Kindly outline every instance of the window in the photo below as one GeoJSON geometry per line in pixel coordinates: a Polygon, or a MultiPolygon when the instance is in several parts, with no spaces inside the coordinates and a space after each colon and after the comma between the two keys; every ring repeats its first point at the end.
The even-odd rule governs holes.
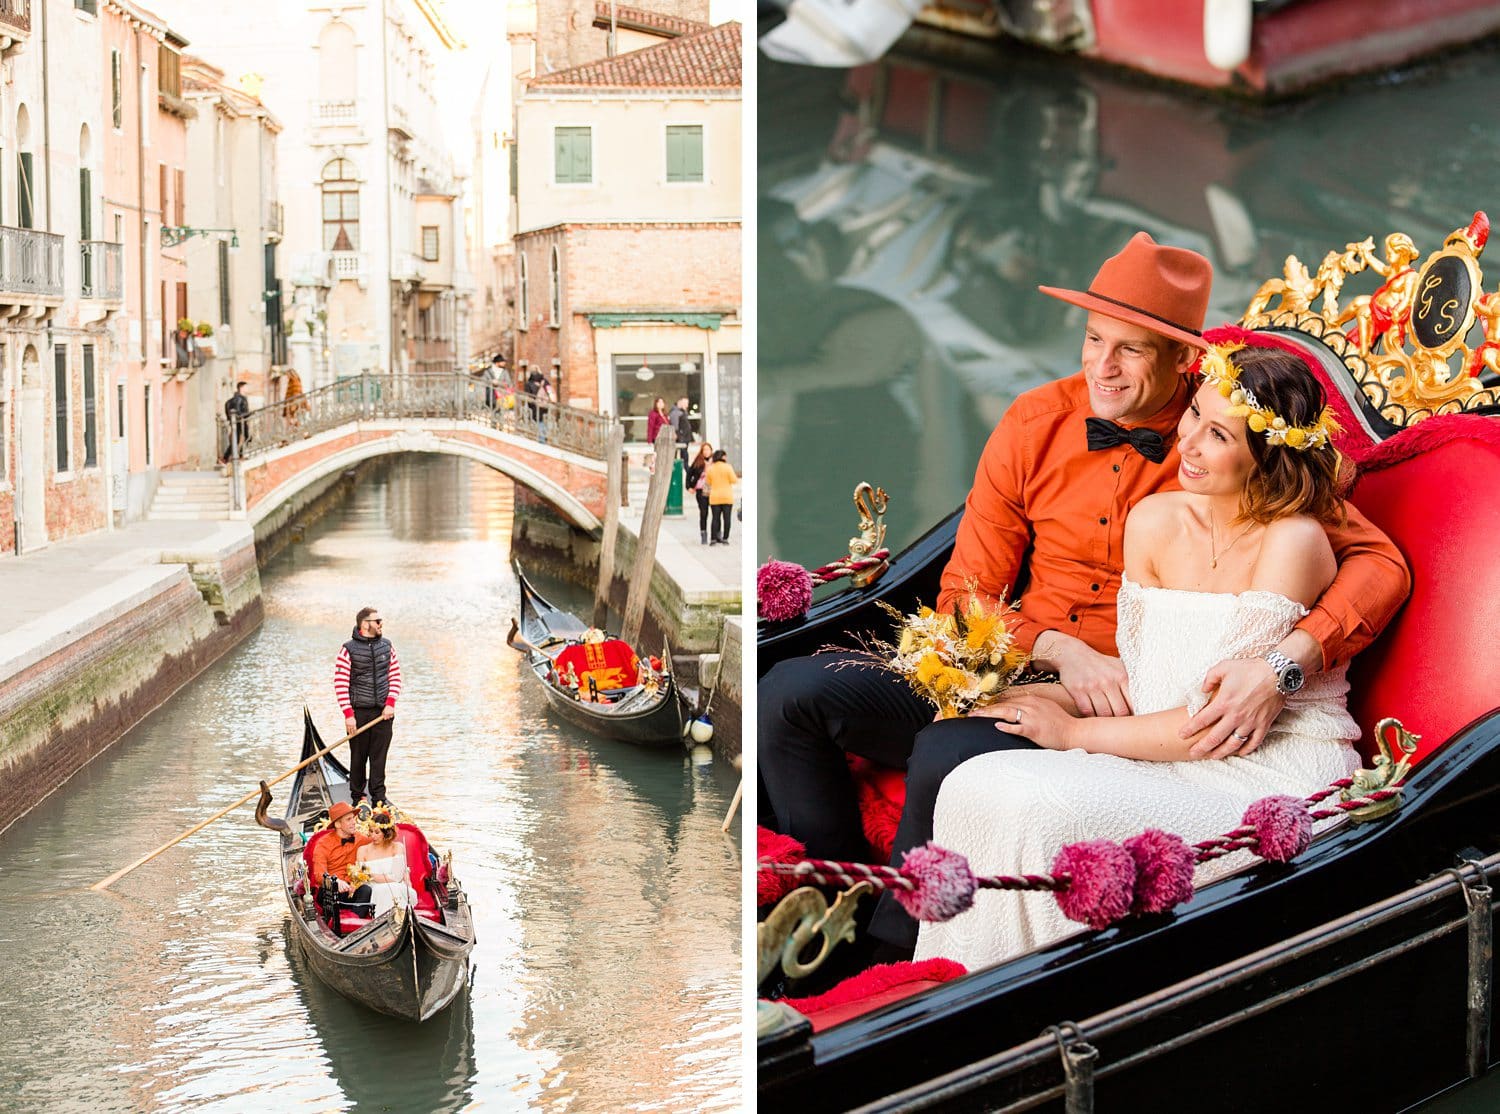
{"type": "Polygon", "coordinates": [[[440,259],[439,248],[439,226],[422,226],[422,257],[424,261],[436,262],[440,259]]]}
{"type": "Polygon", "coordinates": [[[169,211],[168,169],[165,163],[159,163],[159,192],[158,201],[161,223],[165,225],[170,225],[169,211]]]}
{"type": "Polygon", "coordinates": [[[97,0],[74,0],[74,6],[76,10],[82,11],[92,15],[97,15],[97,0]]]}
{"type": "Polygon", "coordinates": [[[158,46],[158,92],[179,98],[181,94],[180,71],[180,55],[164,44],[158,46]]]}
{"type": "Polygon", "coordinates": [[[217,245],[219,307],[220,325],[224,327],[228,326],[230,322],[230,277],[228,247],[228,243],[221,239],[217,245]]]}
{"type": "Polygon", "coordinates": [[[115,129],[121,129],[123,125],[122,61],[119,50],[112,50],[111,55],[111,88],[112,124],[115,129]]]}
{"type": "Polygon", "coordinates": [[[322,183],[323,251],[350,252],[359,250],[359,187],[352,162],[341,158],[332,160],[323,168],[322,183]]]}
{"type": "Polygon", "coordinates": [[[558,127],[554,128],[555,142],[555,168],[554,181],[558,184],[588,184],[592,182],[591,149],[591,127],[558,127]]]}
{"type": "Polygon", "coordinates": [[[32,153],[23,151],[18,154],[17,172],[18,176],[18,227],[29,229],[34,228],[33,157],[32,153]]]}
{"type": "Polygon", "coordinates": [[[126,385],[124,382],[118,382],[116,392],[116,437],[123,440],[126,436],[128,415],[126,385]]]}
{"type": "Polygon", "coordinates": [[[518,258],[519,274],[518,272],[517,327],[521,330],[527,330],[529,326],[529,297],[527,263],[525,253],[519,253],[518,258]]]}
{"type": "Polygon", "coordinates": [[[68,472],[70,464],[70,426],[67,357],[66,345],[59,344],[54,347],[54,381],[56,473],[68,472]]]}
{"type": "Polygon", "coordinates": [[[82,348],[82,363],[84,406],[84,468],[97,467],[98,463],[97,406],[94,359],[94,345],[84,344],[82,348]]]}
{"type": "Polygon", "coordinates": [[[154,464],[153,454],[152,424],[153,416],[153,410],[152,387],[148,383],[144,388],[144,413],[143,430],[145,459],[148,468],[154,464]]]}
{"type": "Polygon", "coordinates": [[[185,225],[185,171],[179,168],[173,170],[174,200],[174,206],[175,224],[179,226],[185,225]]]}
{"type": "MultiPolygon", "coordinates": [[[[86,244],[93,239],[92,228],[92,203],[91,172],[87,167],[79,170],[80,196],[80,241],[86,244]]],[[[81,254],[81,283],[84,296],[92,296],[95,291],[95,260],[94,249],[86,248],[81,254]]]]}
{"type": "Polygon", "coordinates": [[[667,125],[666,130],[666,153],[667,183],[700,183],[704,181],[703,164],[703,129],[701,125],[667,125]]]}
{"type": "Polygon", "coordinates": [[[560,318],[560,257],[557,247],[553,246],[550,253],[549,274],[549,324],[555,328],[559,326],[560,318]]]}

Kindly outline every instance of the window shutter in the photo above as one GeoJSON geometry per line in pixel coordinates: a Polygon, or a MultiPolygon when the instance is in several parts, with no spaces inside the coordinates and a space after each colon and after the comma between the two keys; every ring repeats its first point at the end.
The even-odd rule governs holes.
{"type": "Polygon", "coordinates": [[[591,151],[591,133],[589,128],[579,128],[575,137],[575,168],[578,174],[576,181],[586,183],[592,182],[591,151]]]}
{"type": "Polygon", "coordinates": [[[678,129],[670,126],[666,132],[666,151],[667,179],[669,183],[683,181],[683,147],[682,138],[678,129]]]}
{"type": "Polygon", "coordinates": [[[701,126],[685,129],[684,141],[685,151],[684,153],[686,180],[696,182],[704,181],[703,152],[703,135],[701,126]]]}
{"type": "Polygon", "coordinates": [[[80,239],[86,241],[93,240],[92,223],[91,172],[88,168],[80,169],[80,239]]]}
{"type": "Polygon", "coordinates": [[[34,227],[34,219],[32,181],[32,152],[21,152],[18,156],[18,223],[20,227],[30,229],[34,227]]]}
{"type": "Polygon", "coordinates": [[[559,183],[572,182],[572,172],[570,142],[570,138],[566,129],[558,128],[555,134],[555,180],[559,183]]]}

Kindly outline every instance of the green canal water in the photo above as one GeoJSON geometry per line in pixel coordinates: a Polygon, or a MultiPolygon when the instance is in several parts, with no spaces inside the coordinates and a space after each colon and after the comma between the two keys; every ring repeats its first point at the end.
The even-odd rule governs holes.
{"type": "Polygon", "coordinates": [[[0,1111],[508,1111],[737,1110],[741,1104],[740,846],[719,830],[738,776],[726,767],[698,764],[676,747],[653,753],[589,737],[554,719],[504,639],[518,599],[508,560],[514,488],[499,474],[451,457],[403,457],[263,571],[266,619],[259,630],[0,837],[0,1111]],[[85,888],[296,762],[305,703],[328,740],[342,734],[332,695],[333,657],[362,604],[380,606],[405,674],[387,777],[391,794],[453,859],[472,903],[478,932],[471,987],[450,1009],[418,1027],[355,1007],[318,981],[290,943],[272,833],[255,826],[249,805],[99,894],[85,888]]]}

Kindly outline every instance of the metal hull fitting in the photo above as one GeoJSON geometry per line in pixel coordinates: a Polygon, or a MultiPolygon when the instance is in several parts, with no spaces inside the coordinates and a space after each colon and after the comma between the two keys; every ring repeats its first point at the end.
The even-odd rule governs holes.
{"type": "MultiPolygon", "coordinates": [[[[309,968],[330,987],[353,1002],[391,1016],[420,1023],[447,1007],[464,987],[475,937],[472,915],[465,894],[451,879],[440,925],[398,906],[345,935],[337,935],[316,911],[307,892],[303,855],[305,833],[317,830],[333,802],[349,800],[347,770],[331,755],[323,755],[296,775],[284,819],[268,819],[266,812],[271,797],[264,787],[256,818],[263,826],[279,832],[283,891],[290,909],[290,930],[309,968]]],[[[302,759],[310,758],[324,747],[305,709],[302,759]]]]}
{"type": "Polygon", "coordinates": [[[526,665],[536,677],[551,708],[564,719],[594,735],[643,746],[668,746],[681,743],[685,726],[684,703],[670,668],[665,669],[660,687],[651,692],[640,686],[615,703],[602,704],[581,700],[548,679],[553,670],[553,657],[546,652],[568,639],[581,637],[588,628],[581,620],[549,603],[526,579],[518,563],[513,564],[521,594],[520,616],[511,637],[519,633],[526,646],[511,644],[526,655],[526,665]]]}

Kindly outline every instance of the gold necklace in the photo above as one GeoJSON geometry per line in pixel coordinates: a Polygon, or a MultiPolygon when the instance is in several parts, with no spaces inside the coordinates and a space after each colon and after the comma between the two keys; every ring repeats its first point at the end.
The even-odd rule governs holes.
{"type": "Polygon", "coordinates": [[[1216,570],[1219,558],[1223,557],[1234,545],[1251,531],[1257,523],[1252,522],[1221,550],[1216,551],[1216,525],[1212,509],[1210,507],[1210,518],[1211,538],[1210,542],[1211,556],[1211,567],[1216,570]]]}

